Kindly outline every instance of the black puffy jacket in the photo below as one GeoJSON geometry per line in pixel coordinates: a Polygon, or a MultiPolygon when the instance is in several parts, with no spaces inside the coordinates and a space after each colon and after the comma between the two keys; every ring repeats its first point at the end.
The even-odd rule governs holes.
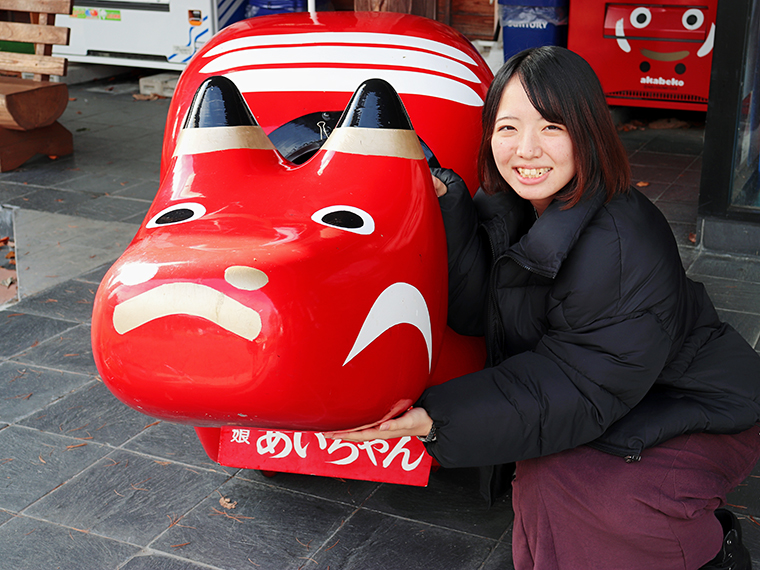
{"type": "Polygon", "coordinates": [[[427,389],[417,403],[427,410],[437,428],[437,440],[426,447],[443,466],[456,467],[500,464],[555,453],[584,444],[633,460],[640,459],[643,450],[677,435],[694,432],[736,433],[749,428],[760,419],[760,357],[734,329],[721,322],[703,286],[686,278],[670,227],[658,209],[635,188],[606,202],[604,192],[598,192],[569,209],[561,210],[562,202],[554,201],[537,220],[530,204],[513,193],[487,196],[480,190],[473,201],[461,179],[447,170],[435,172],[448,186],[448,193],[440,199],[449,249],[449,325],[460,334],[485,335],[490,359],[485,369],[427,389]]]}

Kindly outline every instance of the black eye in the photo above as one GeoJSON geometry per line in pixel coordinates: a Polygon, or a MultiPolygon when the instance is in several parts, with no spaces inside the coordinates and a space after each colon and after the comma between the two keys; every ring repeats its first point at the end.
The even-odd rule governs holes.
{"type": "Polygon", "coordinates": [[[322,218],[322,223],[347,229],[360,229],[364,224],[364,222],[360,216],[352,212],[345,210],[340,210],[325,214],[322,218]]]}
{"type": "Polygon", "coordinates": [[[690,9],[685,12],[682,18],[682,23],[684,27],[688,30],[695,30],[701,27],[704,22],[704,13],[699,9],[690,9]]]}
{"type": "Polygon", "coordinates": [[[336,205],[321,209],[312,215],[312,220],[323,225],[362,235],[368,235],[372,233],[375,227],[373,218],[366,212],[357,208],[349,206],[340,206],[336,205]]]}
{"type": "Polygon", "coordinates": [[[156,225],[170,224],[185,221],[191,218],[194,214],[192,210],[182,208],[169,212],[165,213],[155,220],[156,225]]]}
{"type": "Polygon", "coordinates": [[[182,223],[198,219],[206,213],[205,207],[200,204],[194,203],[185,203],[181,204],[177,204],[163,210],[153,217],[146,227],[152,228],[182,223]]]}
{"type": "Polygon", "coordinates": [[[644,7],[638,7],[631,12],[630,21],[633,27],[638,29],[646,27],[652,20],[652,16],[651,12],[648,8],[644,7]]]}

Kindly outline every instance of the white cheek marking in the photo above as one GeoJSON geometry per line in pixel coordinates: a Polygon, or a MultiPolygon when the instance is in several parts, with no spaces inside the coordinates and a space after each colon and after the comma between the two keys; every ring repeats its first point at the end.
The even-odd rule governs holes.
{"type": "Polygon", "coordinates": [[[399,282],[388,287],[378,297],[369,312],[346,360],[344,366],[367,347],[383,333],[398,324],[410,324],[416,327],[422,333],[426,343],[428,351],[429,371],[432,366],[432,332],[429,312],[424,298],[418,289],[409,284],[399,282]]]}
{"type": "Polygon", "coordinates": [[[620,18],[616,23],[615,31],[618,45],[624,52],[629,53],[631,49],[629,42],[625,39],[624,24],[624,19],[620,18]]]}
{"type": "Polygon", "coordinates": [[[260,289],[268,283],[268,277],[264,272],[254,268],[245,266],[230,266],[225,270],[224,277],[227,282],[234,287],[241,290],[252,291],[260,289]]]}
{"type": "Polygon", "coordinates": [[[254,340],[261,331],[262,325],[260,316],[256,311],[212,288],[199,284],[182,282],[161,285],[128,300],[115,307],[113,315],[113,324],[117,333],[124,334],[142,325],[159,318],[172,315],[186,315],[204,318],[233,333],[250,341],[254,340]]]}
{"type": "Polygon", "coordinates": [[[697,57],[703,57],[707,55],[712,51],[714,43],[715,31],[715,24],[713,23],[707,38],[704,44],[700,48],[697,52],[697,57]]]}

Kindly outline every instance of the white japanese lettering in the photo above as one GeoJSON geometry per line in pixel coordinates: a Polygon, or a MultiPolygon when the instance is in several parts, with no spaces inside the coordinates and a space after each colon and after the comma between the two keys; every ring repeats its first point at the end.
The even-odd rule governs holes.
{"type": "Polygon", "coordinates": [[[249,439],[250,435],[250,429],[233,429],[231,443],[244,443],[250,445],[249,439]]]}
{"type": "Polygon", "coordinates": [[[267,431],[265,435],[261,436],[257,441],[257,450],[260,455],[268,454],[272,454],[274,458],[283,458],[290,454],[293,448],[293,445],[289,437],[285,433],[271,431],[267,431]],[[283,442],[284,446],[283,450],[279,454],[274,455],[279,442],[283,442]]]}
{"type": "Polygon", "coordinates": [[[378,439],[362,443],[357,446],[361,449],[364,449],[373,465],[377,466],[377,462],[374,453],[373,446],[379,447],[378,452],[382,454],[387,452],[389,450],[390,446],[387,441],[378,439]]]}
{"type": "Polygon", "coordinates": [[[359,456],[359,451],[355,445],[349,442],[345,442],[339,439],[335,439],[328,450],[328,454],[331,454],[340,449],[349,448],[349,454],[342,459],[329,462],[338,465],[346,465],[354,462],[359,456]]]}
{"type": "Polygon", "coordinates": [[[418,466],[425,454],[424,451],[414,463],[409,463],[411,452],[403,446],[410,441],[412,437],[404,436],[398,442],[394,448],[383,461],[383,467],[386,468],[390,465],[394,458],[398,455],[402,455],[401,464],[403,470],[410,471],[414,469],[418,466]]]}

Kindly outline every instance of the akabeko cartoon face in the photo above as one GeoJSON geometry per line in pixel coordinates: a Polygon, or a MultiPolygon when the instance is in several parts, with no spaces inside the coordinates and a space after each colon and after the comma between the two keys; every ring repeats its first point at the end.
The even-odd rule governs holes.
{"type": "Polygon", "coordinates": [[[97,294],[93,318],[93,348],[98,369],[110,390],[125,403],[151,416],[201,426],[247,426],[278,429],[333,430],[374,423],[408,408],[427,386],[481,366],[482,348],[446,329],[447,269],[445,236],[428,166],[438,161],[470,175],[480,135],[476,127],[491,72],[464,38],[434,21],[397,14],[324,13],[269,16],[244,21],[221,32],[192,60],[176,89],[167,124],[160,189],[134,241],[106,275],[97,294]]]}
{"type": "Polygon", "coordinates": [[[609,4],[605,18],[605,36],[615,35],[618,47],[625,53],[633,53],[641,58],[640,68],[644,73],[650,70],[653,62],[674,62],[673,71],[679,75],[685,74],[687,68],[685,60],[693,55],[697,58],[704,58],[712,52],[715,33],[715,23],[706,19],[712,16],[705,7],[639,6],[609,4]],[[652,41],[665,40],[671,45],[649,45],[652,41]],[[636,47],[635,53],[632,44],[636,47]]]}
{"type": "Polygon", "coordinates": [[[635,63],[641,75],[640,85],[644,90],[649,88],[678,91],[705,74],[709,75],[715,32],[715,11],[705,6],[692,6],[616,4],[608,4],[605,16],[604,35],[608,38],[614,37],[622,61],[635,63]]]}
{"type": "Polygon", "coordinates": [[[706,110],[716,26],[715,21],[718,0],[708,0],[700,4],[695,4],[689,0],[674,0],[661,4],[630,2],[599,3],[595,0],[574,0],[570,8],[570,28],[568,47],[582,56],[590,63],[599,77],[610,104],[706,110]]]}

